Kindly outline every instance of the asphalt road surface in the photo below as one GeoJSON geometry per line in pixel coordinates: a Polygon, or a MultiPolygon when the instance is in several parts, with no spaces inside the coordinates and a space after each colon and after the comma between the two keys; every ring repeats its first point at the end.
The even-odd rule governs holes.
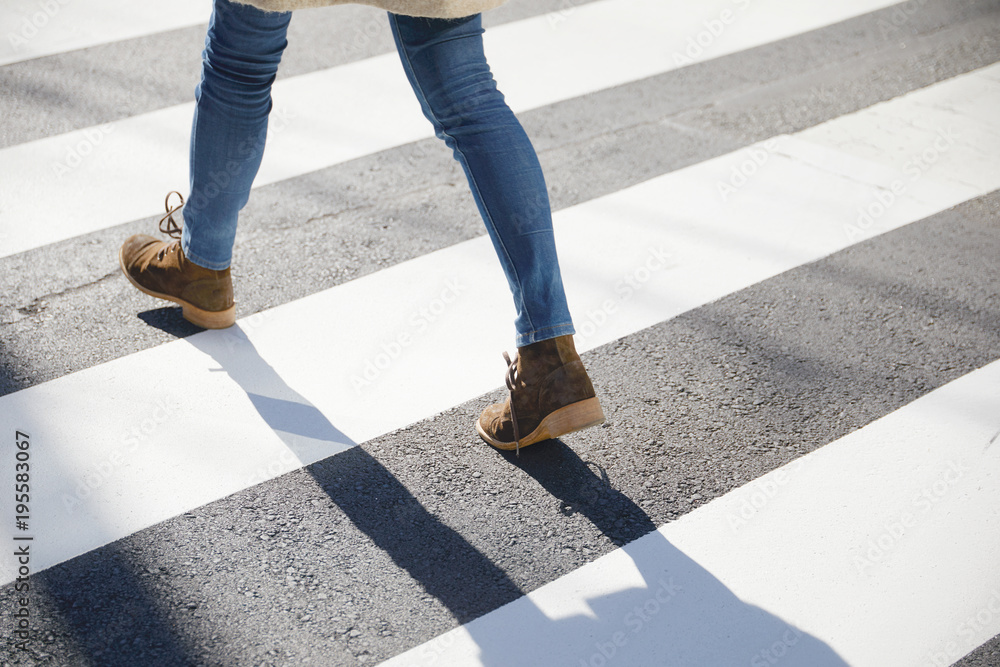
{"type": "Polygon", "coordinates": [[[143,8],[115,0],[8,0],[0,15],[0,409],[2,665],[717,665],[1000,666],[1000,0],[847,1],[719,0],[688,5],[657,0],[516,0],[486,15],[487,52],[499,83],[536,146],[547,178],[578,344],[608,418],[604,425],[509,454],[485,446],[472,425],[484,405],[504,398],[502,348],[513,349],[513,308],[460,169],[420,114],[397,61],[384,13],[354,4],[295,13],[277,83],[266,161],[241,219],[233,266],[238,323],[231,331],[200,332],[174,308],[137,292],[118,271],[116,252],[124,237],[154,230],[166,191],[186,189],[187,134],[209,6],[200,0],[143,8]]]}

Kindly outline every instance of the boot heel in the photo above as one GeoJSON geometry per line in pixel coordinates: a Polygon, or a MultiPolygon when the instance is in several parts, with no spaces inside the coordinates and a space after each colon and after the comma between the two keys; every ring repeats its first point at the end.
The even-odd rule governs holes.
{"type": "Polygon", "coordinates": [[[546,416],[536,430],[521,442],[521,446],[547,439],[555,438],[605,422],[605,416],[599,402],[598,398],[593,397],[566,406],[555,411],[546,416]]]}
{"type": "Polygon", "coordinates": [[[182,316],[190,322],[200,327],[208,329],[221,329],[231,327],[235,322],[235,305],[223,311],[209,311],[201,309],[186,303],[182,303],[182,316]]]}

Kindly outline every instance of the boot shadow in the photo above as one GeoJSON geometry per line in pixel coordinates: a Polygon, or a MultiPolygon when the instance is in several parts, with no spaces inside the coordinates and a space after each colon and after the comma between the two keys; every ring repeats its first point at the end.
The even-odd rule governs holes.
{"type": "Polygon", "coordinates": [[[628,542],[623,548],[617,549],[558,580],[494,612],[490,619],[481,619],[463,627],[478,647],[481,664],[492,666],[556,664],[583,667],[618,664],[650,666],[773,665],[812,667],[846,667],[846,661],[824,641],[755,605],[743,601],[719,579],[671,543],[642,509],[614,487],[605,470],[584,461],[558,438],[534,447],[519,457],[506,452],[500,454],[531,477],[559,501],[562,514],[584,516],[613,543],[628,542]],[[608,589],[608,580],[629,582],[616,585],[614,590],[584,598],[585,611],[567,602],[570,596],[559,592],[608,589]]]}
{"type": "Polygon", "coordinates": [[[327,417],[303,396],[287,385],[274,368],[263,359],[238,323],[227,329],[186,338],[187,342],[210,356],[244,391],[259,414],[304,466],[305,470],[354,525],[384,551],[428,593],[438,599],[461,624],[522,596],[522,592],[501,569],[455,531],[429,512],[391,472],[331,423],[327,417]],[[319,458],[308,455],[310,445],[324,444],[336,447],[337,452],[319,458]]]}
{"type": "Polygon", "coordinates": [[[206,330],[184,319],[182,315],[182,310],[180,306],[165,306],[137,313],[137,317],[148,325],[178,338],[186,338],[206,330]]]}
{"type": "MultiPolygon", "coordinates": [[[[188,342],[212,357],[245,392],[266,423],[306,465],[305,469],[357,528],[425,590],[441,602],[462,626],[451,632],[468,634],[478,649],[478,659],[485,665],[607,665],[618,659],[629,665],[682,665],[775,664],[817,667],[842,667],[847,664],[828,644],[761,608],[740,600],[725,584],[667,540],[649,516],[614,485],[604,469],[584,461],[559,439],[538,444],[517,457],[512,451],[499,453],[560,501],[560,512],[566,516],[581,514],[614,545],[625,545],[585,567],[613,567],[613,574],[628,569],[630,585],[586,598],[586,611],[568,610],[543,591],[526,595],[504,570],[425,508],[391,472],[337,429],[318,409],[284,382],[238,326],[217,334],[187,337],[188,342]],[[301,455],[304,445],[318,441],[337,444],[348,451],[316,459],[301,455]]],[[[566,574],[567,578],[581,575],[578,570],[566,574]]]]}

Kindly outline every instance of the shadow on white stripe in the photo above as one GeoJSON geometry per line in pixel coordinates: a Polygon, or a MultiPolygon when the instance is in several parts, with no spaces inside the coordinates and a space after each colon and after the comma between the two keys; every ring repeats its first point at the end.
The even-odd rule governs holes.
{"type": "Polygon", "coordinates": [[[925,664],[950,665],[1000,632],[1000,571],[995,566],[1000,542],[1000,360],[970,374],[857,431],[716,500],[647,535],[491,613],[387,661],[385,667],[445,665],[699,665],[908,667],[925,664]]]}
{"type": "MultiPolygon", "coordinates": [[[[482,395],[499,385],[503,367],[489,351],[503,349],[511,339],[507,289],[488,238],[481,236],[240,321],[238,329],[201,333],[0,398],[3,428],[29,432],[34,440],[33,481],[48,492],[35,500],[32,529],[44,548],[32,562],[40,570],[181,513],[482,395]],[[424,384],[427,377],[440,378],[431,392],[424,384]],[[437,363],[445,354],[454,361],[446,368],[437,363]]],[[[997,66],[962,76],[803,132],[702,163],[556,214],[555,221],[562,265],[582,350],[591,349],[848,246],[862,238],[889,231],[1000,187],[1000,169],[977,170],[985,156],[1000,155],[999,118],[981,112],[1000,103],[997,66]],[[937,140],[935,126],[917,127],[922,113],[948,99],[946,115],[937,119],[955,130],[956,140],[914,181],[907,180],[908,155],[919,155],[937,140]],[[735,193],[719,190],[760,149],[769,156],[735,193]],[[863,230],[855,231],[857,217],[888,191],[897,198],[863,230]],[[907,148],[891,154],[868,147],[873,141],[907,148]],[[870,151],[877,162],[854,155],[870,151]]],[[[9,575],[14,562],[8,553],[0,562],[9,575]]],[[[12,458],[2,460],[0,474],[11,473],[12,458]]]]}

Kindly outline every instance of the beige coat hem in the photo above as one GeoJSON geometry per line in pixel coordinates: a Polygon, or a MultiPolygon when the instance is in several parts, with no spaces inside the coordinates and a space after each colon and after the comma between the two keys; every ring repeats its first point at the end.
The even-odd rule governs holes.
{"type": "Polygon", "coordinates": [[[341,4],[364,4],[383,9],[396,14],[436,18],[456,18],[473,15],[502,5],[507,0],[234,0],[242,4],[248,4],[265,11],[277,12],[341,4]]]}

